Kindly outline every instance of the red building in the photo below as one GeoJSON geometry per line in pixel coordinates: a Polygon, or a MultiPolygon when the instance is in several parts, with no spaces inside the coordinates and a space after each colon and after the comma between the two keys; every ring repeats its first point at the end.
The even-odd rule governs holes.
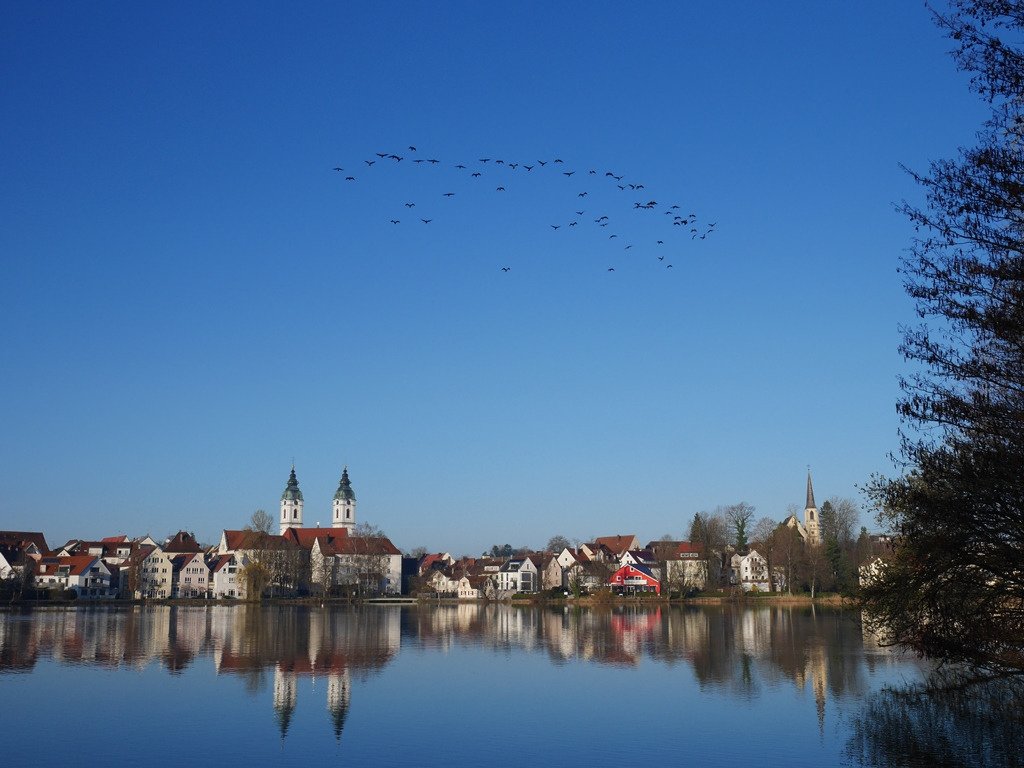
{"type": "Polygon", "coordinates": [[[654,592],[660,595],[660,582],[649,569],[641,565],[622,565],[609,579],[608,584],[614,589],[618,589],[627,594],[631,594],[639,592],[654,592]]]}

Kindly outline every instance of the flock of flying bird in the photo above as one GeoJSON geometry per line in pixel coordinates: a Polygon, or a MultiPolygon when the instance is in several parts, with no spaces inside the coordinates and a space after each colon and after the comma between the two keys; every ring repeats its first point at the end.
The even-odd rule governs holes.
{"type": "MultiPolygon", "coordinates": [[[[483,156],[473,166],[462,162],[451,165],[456,172],[467,174],[469,178],[483,182],[485,175],[501,166],[504,173],[531,174],[557,171],[570,183],[576,175],[587,180],[587,184],[576,183],[576,188],[588,186],[576,192],[579,210],[572,208],[576,217],[549,224],[552,233],[586,224],[604,229],[613,224],[613,219],[603,212],[595,217],[588,217],[585,205],[594,189],[589,182],[598,181],[633,198],[625,208],[635,213],[661,212],[666,219],[661,223],[674,229],[665,231],[675,235],[689,235],[689,240],[704,240],[715,232],[716,223],[699,224],[696,213],[683,213],[679,204],[659,206],[658,200],[650,199],[644,184],[626,180],[626,175],[607,170],[602,172],[595,169],[578,172],[569,168],[561,158],[531,162],[514,162],[483,156]]],[[[442,165],[442,160],[419,155],[416,146],[410,146],[402,152],[377,152],[373,158],[364,160],[360,174],[373,171],[377,164],[405,164],[432,166],[442,165]]],[[[673,269],[672,262],[665,264],[666,255],[664,247],[669,234],[665,234],[659,239],[645,237],[645,245],[653,241],[657,261],[667,269],[673,269]]],[[[611,245],[618,240],[623,252],[628,252],[635,246],[613,228],[606,236],[611,245]]],[[[358,182],[357,171],[339,166],[332,168],[348,182],[358,182]]],[[[405,212],[411,215],[417,201],[404,201],[405,212]]],[[[506,181],[499,177],[500,183],[494,188],[496,193],[506,192],[506,181]]],[[[402,220],[399,213],[389,219],[391,225],[400,225],[402,220]]],[[[416,217],[422,225],[430,225],[435,218],[416,217]]],[[[448,200],[456,196],[455,191],[446,191],[439,194],[448,200]]],[[[499,268],[503,272],[511,272],[511,266],[506,265],[499,268]]],[[[615,272],[615,266],[607,266],[607,272],[615,272]]]]}

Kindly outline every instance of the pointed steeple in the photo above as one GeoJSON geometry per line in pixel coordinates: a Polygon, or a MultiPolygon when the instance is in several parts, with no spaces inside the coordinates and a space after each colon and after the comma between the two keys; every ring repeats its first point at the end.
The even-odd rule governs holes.
{"type": "Polygon", "coordinates": [[[810,469],[808,466],[807,485],[807,495],[806,504],[804,512],[804,524],[807,536],[807,541],[811,544],[816,546],[821,543],[820,528],[820,523],[814,498],[810,469]]]}

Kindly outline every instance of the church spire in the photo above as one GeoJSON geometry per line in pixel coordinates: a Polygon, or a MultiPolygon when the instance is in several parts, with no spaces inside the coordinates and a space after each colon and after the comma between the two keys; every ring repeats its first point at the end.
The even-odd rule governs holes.
{"type": "Polygon", "coordinates": [[[821,543],[820,526],[820,522],[818,518],[818,513],[814,498],[810,469],[808,466],[807,485],[807,493],[806,506],[804,512],[804,524],[807,535],[807,541],[813,545],[817,545],[821,543]]]}

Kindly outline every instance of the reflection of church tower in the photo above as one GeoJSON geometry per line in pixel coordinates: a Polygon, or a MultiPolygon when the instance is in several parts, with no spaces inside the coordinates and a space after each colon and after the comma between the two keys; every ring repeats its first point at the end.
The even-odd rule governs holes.
{"type": "Polygon", "coordinates": [[[334,497],[333,506],[332,527],[345,529],[351,531],[355,525],[355,514],[356,500],[350,482],[346,466],[343,471],[339,485],[334,497]]]}
{"type": "Polygon", "coordinates": [[[286,488],[282,494],[280,508],[280,532],[281,536],[290,528],[303,528],[302,520],[303,498],[297,482],[294,465],[293,464],[286,488]]]}
{"type": "Polygon", "coordinates": [[[824,649],[819,643],[810,648],[808,663],[815,698],[819,728],[819,732],[823,737],[826,698],[827,678],[826,653],[824,649]]]}
{"type": "Polygon", "coordinates": [[[328,677],[327,707],[331,718],[336,739],[340,739],[349,710],[351,693],[351,682],[349,670],[345,668],[341,673],[333,672],[328,677]]]}
{"type": "Polygon", "coordinates": [[[282,739],[285,737],[296,706],[297,696],[297,688],[295,674],[283,671],[280,664],[275,667],[274,688],[274,707],[282,739]]]}
{"type": "Polygon", "coordinates": [[[810,471],[808,468],[807,485],[807,492],[806,503],[804,513],[804,523],[807,534],[808,542],[814,545],[821,544],[820,525],[818,517],[818,511],[815,503],[811,475],[810,471]]]}

